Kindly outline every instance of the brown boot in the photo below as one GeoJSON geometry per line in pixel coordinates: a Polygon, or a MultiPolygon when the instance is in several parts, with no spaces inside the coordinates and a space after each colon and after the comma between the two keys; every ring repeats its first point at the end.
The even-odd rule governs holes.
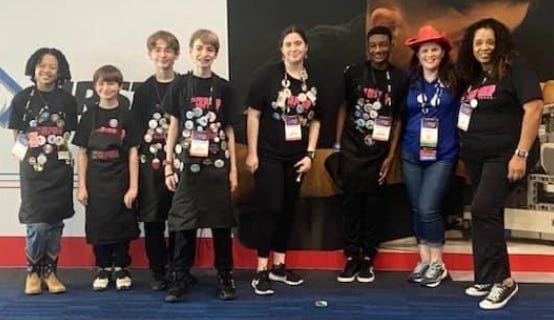
{"type": "Polygon", "coordinates": [[[66,291],[66,287],[64,285],[59,279],[56,274],[57,264],[57,259],[53,259],[46,255],[42,260],[43,263],[42,268],[42,280],[45,285],[48,289],[49,292],[55,294],[59,293],[63,293],[66,291]]]}
{"type": "Polygon", "coordinates": [[[28,295],[33,295],[40,294],[42,290],[41,289],[41,280],[38,272],[29,272],[27,275],[25,283],[25,293],[28,295]]]}

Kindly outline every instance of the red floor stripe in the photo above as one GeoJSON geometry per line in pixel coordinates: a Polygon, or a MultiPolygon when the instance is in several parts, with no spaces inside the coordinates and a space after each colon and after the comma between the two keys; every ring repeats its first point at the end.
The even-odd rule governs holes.
{"type": "MultiPolygon", "coordinates": [[[[300,251],[290,251],[287,256],[287,265],[294,268],[305,269],[320,269],[333,270],[342,269],[344,262],[344,257],[340,250],[330,251],[302,250],[300,251]]],[[[85,267],[94,266],[95,261],[91,248],[82,237],[63,237],[62,242],[62,250],[60,260],[60,267],[85,267]]],[[[0,267],[21,267],[26,265],[24,253],[25,241],[24,237],[0,237],[0,267]]],[[[511,271],[542,272],[554,272],[554,256],[531,254],[533,255],[519,254],[510,256],[511,271]]],[[[381,251],[375,260],[375,267],[380,270],[389,270],[406,271],[412,269],[418,258],[416,252],[391,252],[381,251]]],[[[255,251],[244,247],[238,241],[234,241],[233,246],[234,261],[236,268],[255,268],[256,262],[256,256],[255,251]]],[[[213,246],[210,238],[199,238],[197,244],[198,248],[195,266],[200,267],[211,267],[213,263],[213,246]]],[[[471,254],[449,253],[444,253],[444,260],[450,270],[472,270],[472,258],[471,254]]],[[[144,242],[140,239],[131,243],[131,254],[134,267],[147,267],[147,261],[144,251],[144,242]]]]}

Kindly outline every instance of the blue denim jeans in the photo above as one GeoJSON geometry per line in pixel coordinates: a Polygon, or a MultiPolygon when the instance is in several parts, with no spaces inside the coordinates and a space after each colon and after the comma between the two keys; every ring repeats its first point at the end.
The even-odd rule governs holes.
{"type": "Polygon", "coordinates": [[[63,221],[51,224],[47,223],[36,223],[26,224],[26,247],[25,249],[27,257],[31,262],[35,263],[46,255],[53,259],[57,258],[59,254],[61,237],[64,226],[63,221]]]}
{"type": "Polygon", "coordinates": [[[414,232],[419,244],[424,244],[430,247],[441,247],[444,243],[444,223],[441,211],[443,205],[443,201],[448,189],[453,173],[455,162],[451,160],[429,161],[420,161],[416,155],[403,150],[402,155],[404,180],[408,193],[412,207],[414,232]]]}

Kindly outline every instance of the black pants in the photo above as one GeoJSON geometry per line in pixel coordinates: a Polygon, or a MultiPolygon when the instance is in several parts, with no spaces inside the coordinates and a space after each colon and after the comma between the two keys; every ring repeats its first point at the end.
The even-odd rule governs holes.
{"type": "MultiPolygon", "coordinates": [[[[196,229],[187,230],[172,232],[174,240],[174,250],[171,262],[171,267],[172,271],[183,273],[188,273],[191,268],[193,267],[196,253],[196,229]]],[[[214,267],[220,272],[230,271],[233,267],[232,245],[231,230],[230,228],[211,228],[214,250],[214,267]]]]}
{"type": "Polygon", "coordinates": [[[510,183],[507,178],[508,159],[504,158],[486,159],[466,159],[464,161],[469,171],[474,197],[472,204],[472,242],[474,261],[474,271],[475,283],[481,283],[485,284],[498,283],[511,276],[504,227],[504,214],[505,202],[514,184],[510,183]]]}
{"type": "Polygon", "coordinates": [[[342,197],[342,204],[341,208],[343,217],[344,254],[348,257],[359,257],[360,253],[365,257],[369,257],[373,260],[377,252],[384,219],[384,200],[382,191],[380,190],[375,193],[368,194],[345,192],[342,197]]]}
{"type": "Polygon", "coordinates": [[[166,242],[164,231],[165,231],[165,222],[144,222],[145,239],[144,237],[146,253],[149,261],[149,268],[154,271],[163,272],[173,251],[173,233],[170,233],[168,242],[166,242]]]}
{"type": "Polygon", "coordinates": [[[295,208],[300,192],[301,182],[297,182],[298,174],[294,165],[299,159],[295,161],[281,161],[273,159],[264,159],[259,161],[259,166],[255,174],[255,183],[257,203],[260,212],[257,218],[258,229],[257,244],[258,257],[267,258],[271,250],[281,253],[285,253],[288,247],[288,242],[291,232],[295,208]]]}
{"type": "Polygon", "coordinates": [[[113,266],[118,267],[124,268],[130,265],[131,261],[131,258],[128,252],[129,250],[129,245],[130,241],[125,241],[123,242],[114,243],[106,244],[97,244],[93,245],[93,250],[95,255],[96,261],[96,265],[101,268],[109,268],[113,266]]]}

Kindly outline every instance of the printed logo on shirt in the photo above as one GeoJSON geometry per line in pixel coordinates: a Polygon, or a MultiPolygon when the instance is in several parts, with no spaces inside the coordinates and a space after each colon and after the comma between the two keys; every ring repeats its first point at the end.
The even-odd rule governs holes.
{"type": "Polygon", "coordinates": [[[466,99],[493,99],[496,91],[496,85],[494,84],[490,84],[488,85],[483,86],[470,90],[466,95],[466,99]]]}

